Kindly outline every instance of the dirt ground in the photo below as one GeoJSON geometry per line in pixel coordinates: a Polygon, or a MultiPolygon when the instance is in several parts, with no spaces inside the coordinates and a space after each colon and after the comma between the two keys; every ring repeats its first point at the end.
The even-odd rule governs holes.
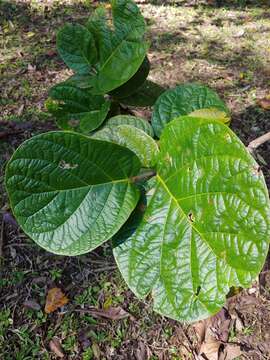
{"type": "MultiPolygon", "coordinates": [[[[55,32],[64,22],[76,20],[83,23],[90,14],[96,2],[90,1],[38,0],[16,1],[0,1],[0,215],[0,360],[65,359],[125,359],[129,360],[232,359],[270,359],[270,257],[267,262],[257,282],[248,290],[235,289],[223,310],[215,317],[205,322],[189,326],[162,317],[152,311],[151,302],[145,303],[136,299],[128,289],[116,268],[108,243],[90,254],[74,258],[57,256],[40,249],[20,231],[10,212],[3,182],[4,167],[7,160],[22,141],[38,133],[54,129],[54,121],[46,111],[44,105],[49,87],[67,77],[69,72],[57,54],[55,47],[55,32]],[[70,301],[59,310],[47,315],[44,310],[47,291],[55,286],[61,288],[70,301]],[[206,355],[200,355],[203,345],[206,355]]],[[[151,65],[150,78],[165,87],[171,87],[184,82],[201,82],[215,89],[230,107],[232,114],[232,128],[245,144],[270,130],[270,110],[265,109],[260,100],[270,94],[270,1],[223,1],[219,6],[213,1],[169,1],[139,0],[139,4],[148,23],[148,36],[152,43],[149,54],[151,65]]],[[[257,160],[263,169],[267,183],[270,188],[270,144],[263,144],[256,153],[257,160]]]]}

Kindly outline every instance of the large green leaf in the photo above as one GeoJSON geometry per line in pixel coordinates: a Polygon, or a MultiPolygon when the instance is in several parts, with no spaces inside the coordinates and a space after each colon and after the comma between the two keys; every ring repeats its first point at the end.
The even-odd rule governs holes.
{"type": "Polygon", "coordinates": [[[66,64],[68,66],[73,70],[79,73],[86,73],[90,71],[93,65],[97,60],[97,51],[95,45],[94,39],[92,35],[87,28],[81,25],[77,24],[66,24],[57,34],[57,48],[60,55],[66,64]]]}
{"type": "Polygon", "coordinates": [[[128,285],[138,297],[143,298],[151,293],[154,301],[154,307],[157,312],[178,320],[190,322],[205,318],[218,311],[223,305],[227,294],[232,286],[247,287],[256,278],[264,263],[268,248],[270,236],[270,207],[267,189],[260,168],[241,142],[227,126],[217,121],[188,117],[174,120],[165,129],[160,141],[160,154],[157,166],[156,184],[148,192],[148,204],[139,225],[136,229],[130,225],[126,240],[123,232],[113,252],[119,267],[128,285]]]}
{"type": "Polygon", "coordinates": [[[122,98],[125,98],[131,95],[139,89],[145,81],[149,73],[150,69],[150,65],[149,61],[147,57],[146,56],[143,62],[137,72],[124,84],[118,88],[117,88],[111,92],[110,91],[110,95],[121,101],[122,98]]]}
{"type": "Polygon", "coordinates": [[[64,82],[57,85],[50,89],[49,96],[55,101],[51,102],[47,102],[47,107],[50,112],[55,115],[58,120],[57,122],[60,127],[65,130],[75,130],[79,132],[88,133],[99,127],[105,119],[109,111],[111,103],[102,96],[97,96],[93,95],[86,89],[81,89],[69,83],[64,82]]]}
{"type": "Polygon", "coordinates": [[[97,132],[92,136],[97,139],[111,141],[128,148],[136,154],[142,163],[143,167],[152,167],[156,164],[157,155],[159,150],[157,144],[153,138],[148,135],[142,130],[130,125],[121,125],[117,126],[105,127],[97,132]]]}
{"type": "Polygon", "coordinates": [[[153,137],[154,133],[152,127],[148,121],[142,118],[134,116],[128,115],[117,115],[107,120],[104,124],[104,126],[109,127],[123,125],[130,125],[142,130],[150,136],[153,137]]]}
{"type": "Polygon", "coordinates": [[[36,242],[44,248],[56,254],[69,255],[76,255],[89,252],[113,236],[126,221],[138,202],[139,192],[136,186],[130,181],[130,177],[136,176],[140,168],[140,161],[133,152],[119,145],[105,141],[95,140],[80,134],[69,132],[50,132],[36,136],[22,144],[16,151],[7,165],[6,178],[6,185],[14,215],[24,231],[36,242]]]}
{"type": "Polygon", "coordinates": [[[187,115],[196,110],[210,108],[215,108],[228,114],[229,114],[229,110],[222,100],[219,97],[216,92],[203,85],[197,84],[185,84],[168,90],[160,96],[154,106],[154,110],[152,116],[152,125],[157,136],[160,137],[160,136],[165,125],[172,120],[181,115],[187,115]]]}
{"type": "Polygon", "coordinates": [[[155,83],[149,80],[146,80],[143,84],[136,92],[129,96],[124,98],[121,98],[120,101],[123,104],[129,106],[142,107],[146,107],[153,106],[162,93],[164,93],[166,89],[155,83]]]}
{"type": "Polygon", "coordinates": [[[96,94],[102,94],[107,93],[119,87],[130,79],[138,70],[144,59],[149,45],[142,39],[145,31],[145,24],[144,19],[134,1],[128,0],[112,0],[111,3],[114,29],[113,30],[107,25],[105,13],[103,9],[99,9],[89,20],[86,27],[92,32],[95,38],[95,42],[98,46],[99,62],[97,67],[97,73],[91,80],[92,91],[96,94]]]}

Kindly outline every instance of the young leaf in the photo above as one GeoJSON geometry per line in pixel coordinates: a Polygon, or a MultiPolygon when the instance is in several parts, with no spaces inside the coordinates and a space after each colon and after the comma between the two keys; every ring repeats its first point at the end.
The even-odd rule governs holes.
{"type": "Polygon", "coordinates": [[[228,113],[219,110],[215,108],[209,108],[205,109],[202,109],[196,110],[188,115],[192,117],[205,118],[209,120],[211,119],[214,120],[218,120],[225,124],[229,126],[230,124],[231,119],[228,113]]]}
{"type": "Polygon", "coordinates": [[[128,106],[143,107],[153,106],[162,93],[164,93],[166,89],[155,83],[149,80],[146,80],[143,84],[136,92],[129,96],[124,98],[121,98],[120,101],[123,104],[128,106]]]}
{"type": "Polygon", "coordinates": [[[140,88],[145,81],[149,73],[150,69],[150,65],[149,61],[147,57],[146,56],[143,62],[137,72],[124,84],[118,88],[117,88],[111,92],[110,91],[110,95],[121,101],[121,99],[130,96],[140,88]]]}
{"type": "Polygon", "coordinates": [[[159,150],[156,142],[148,135],[142,130],[130,125],[121,125],[117,126],[105,127],[92,136],[97,139],[111,141],[128,148],[136,154],[140,160],[143,166],[147,168],[155,166],[157,155],[159,150]]]}
{"type": "Polygon", "coordinates": [[[56,116],[59,127],[65,130],[75,130],[79,132],[88,133],[99,127],[105,119],[109,111],[111,103],[102,96],[96,96],[91,94],[88,90],[80,88],[65,82],[57,85],[50,89],[49,96],[55,101],[52,103],[48,102],[47,107],[50,112],[56,116]]]}
{"type": "Polygon", "coordinates": [[[16,151],[7,165],[6,178],[6,184],[13,212],[22,229],[36,242],[42,247],[56,254],[69,255],[83,254],[92,250],[113,236],[126,221],[136,205],[139,197],[139,192],[136,186],[130,181],[130,177],[137,175],[141,166],[138,158],[133,152],[119,145],[105,141],[95,140],[79,134],[70,132],[50,132],[36,136],[22,144],[16,151]]]}
{"type": "Polygon", "coordinates": [[[210,108],[215,108],[228,114],[229,114],[229,110],[223,101],[219,97],[216,92],[203,85],[197,84],[185,84],[168,90],[160,96],[154,106],[154,110],[152,116],[152,124],[156,136],[160,137],[163,129],[166,124],[181,115],[187,115],[196,110],[210,108]]]}
{"type": "Polygon", "coordinates": [[[101,9],[94,14],[93,18],[91,17],[87,23],[87,27],[93,34],[98,47],[99,61],[97,68],[97,73],[91,81],[93,94],[102,94],[107,93],[119,87],[128,81],[137,71],[145,58],[146,52],[149,46],[143,39],[145,28],[145,24],[144,19],[134,1],[128,0],[111,0],[114,31],[111,30],[105,21],[106,17],[103,9],[101,9]]]}
{"type": "Polygon", "coordinates": [[[77,24],[67,24],[57,33],[57,48],[59,53],[61,57],[68,67],[75,71],[79,73],[86,73],[90,71],[92,67],[92,65],[96,63],[97,59],[97,51],[95,45],[94,39],[92,35],[87,28],[81,25],[77,24]]]}
{"type": "Polygon", "coordinates": [[[231,286],[247,287],[256,278],[264,263],[268,249],[270,236],[270,225],[269,221],[270,205],[266,185],[260,168],[241,142],[228,127],[217,121],[187,117],[172,121],[163,132],[160,143],[160,153],[157,165],[156,185],[148,193],[148,204],[142,220],[136,230],[130,231],[128,237],[117,242],[114,253],[118,265],[128,285],[138,297],[143,298],[151,293],[154,300],[154,307],[157,312],[177,320],[190,322],[205,318],[215,313],[223,306],[231,286]]]}
{"type": "Polygon", "coordinates": [[[92,90],[93,94],[103,94],[107,93],[120,86],[129,80],[136,72],[140,66],[143,60],[148,49],[148,44],[142,41],[138,42],[129,41],[124,39],[121,42],[114,50],[110,57],[99,67],[98,72],[91,80],[91,85],[93,88],[92,90]]]}
{"type": "Polygon", "coordinates": [[[150,136],[153,137],[154,133],[151,124],[146,120],[142,118],[134,116],[128,115],[117,115],[107,120],[104,124],[105,127],[109,127],[123,125],[130,125],[142,130],[150,136]]]}

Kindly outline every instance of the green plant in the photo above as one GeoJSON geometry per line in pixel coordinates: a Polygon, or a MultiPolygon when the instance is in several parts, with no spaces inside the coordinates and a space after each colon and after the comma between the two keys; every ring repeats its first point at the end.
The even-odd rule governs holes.
{"type": "Polygon", "coordinates": [[[144,40],[145,28],[145,21],[134,1],[128,0],[111,0],[111,10],[112,20],[107,20],[110,15],[105,7],[98,8],[84,26],[79,24],[67,24],[57,33],[57,47],[59,54],[66,64],[76,73],[65,81],[55,86],[50,90],[47,105],[48,110],[57,118],[57,123],[60,128],[67,130],[74,130],[88,134],[101,126],[108,115],[117,114],[122,110],[120,104],[142,106],[151,106],[164,89],[150,81],[146,80],[150,70],[150,64],[146,54],[149,44],[144,40]]]}
{"type": "MultiPolygon", "coordinates": [[[[77,255],[89,252],[111,238],[115,260],[130,289],[140,298],[145,298],[151,293],[156,311],[171,318],[189,322],[204,318],[218,311],[223,305],[231,287],[248,287],[257,276],[263,265],[268,249],[270,234],[270,205],[267,190],[261,169],[242,143],[228,127],[230,117],[228,108],[215,92],[202,85],[194,84],[185,84],[162,93],[155,103],[151,123],[143,119],[127,115],[120,115],[107,120],[101,129],[97,127],[87,135],[69,131],[59,131],[42,134],[26,141],[15,151],[6,168],[6,184],[13,213],[24,231],[38,244],[49,251],[64,255],[77,255]]],[[[72,67],[78,72],[93,71],[82,58],[72,67]]],[[[134,10],[133,2],[125,0],[111,2],[119,10],[123,4],[134,10]]],[[[101,75],[104,84],[108,84],[110,73],[101,75]]],[[[98,42],[103,52],[108,50],[105,42],[98,42]]],[[[87,34],[83,41],[92,44],[91,36],[87,34]]],[[[101,88],[96,78],[93,88],[101,88]]],[[[94,29],[99,29],[99,22],[94,29]]]]}

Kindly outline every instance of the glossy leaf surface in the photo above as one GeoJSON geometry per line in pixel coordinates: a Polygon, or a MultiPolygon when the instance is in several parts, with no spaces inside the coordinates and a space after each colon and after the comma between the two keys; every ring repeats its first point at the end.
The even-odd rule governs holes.
{"type": "Polygon", "coordinates": [[[96,96],[91,94],[88,90],[79,88],[66,82],[59,84],[50,89],[49,96],[56,101],[52,103],[48,102],[47,108],[58,120],[57,122],[60,127],[65,130],[75,130],[78,132],[88,133],[99,127],[105,119],[109,111],[111,103],[102,96],[96,96]]]}
{"type": "Polygon", "coordinates": [[[156,143],[153,138],[148,135],[142,130],[130,125],[121,125],[117,126],[105,127],[101,130],[96,132],[93,137],[97,139],[111,141],[128,148],[136,154],[140,160],[143,167],[152,167],[155,165],[158,152],[158,147],[156,143]]]}
{"type": "Polygon", "coordinates": [[[86,73],[90,71],[93,65],[97,60],[97,51],[95,45],[94,39],[92,35],[87,28],[81,25],[77,24],[67,24],[57,33],[57,49],[60,55],[68,67],[75,71],[79,73],[86,73]]]}
{"type": "Polygon", "coordinates": [[[152,119],[152,125],[157,136],[160,137],[163,129],[166,124],[181,115],[187,115],[196,110],[210,108],[215,108],[228,114],[229,114],[229,110],[223,101],[219,97],[216,92],[203,85],[195,84],[185,84],[172,89],[170,89],[161,95],[155,104],[152,119]]]}
{"type": "Polygon", "coordinates": [[[137,72],[124,84],[121,87],[117,88],[110,93],[110,95],[120,100],[129,96],[136,92],[142,85],[145,81],[149,73],[150,69],[150,65],[149,61],[147,57],[146,56],[143,62],[137,72]]]}
{"type": "Polygon", "coordinates": [[[128,0],[111,0],[112,13],[113,31],[106,22],[106,15],[104,9],[99,9],[89,20],[86,27],[93,33],[96,45],[98,48],[99,60],[97,68],[97,73],[91,80],[92,92],[96,94],[102,94],[107,93],[119,87],[128,81],[138,70],[144,59],[149,45],[142,39],[145,31],[145,24],[144,19],[134,1],[128,0]]]}
{"type": "Polygon", "coordinates": [[[146,107],[153,106],[161,94],[165,92],[166,89],[155,83],[147,79],[144,83],[136,92],[129,96],[124,98],[121,98],[121,103],[125,105],[131,106],[142,107],[146,107]]]}
{"type": "Polygon", "coordinates": [[[123,125],[130,125],[142,130],[150,136],[153,137],[154,133],[152,127],[148,121],[142,118],[129,115],[117,115],[107,120],[104,125],[109,127],[123,125]]]}
{"type": "MultiPolygon", "coordinates": [[[[256,278],[264,263],[268,248],[270,236],[270,226],[269,221],[270,209],[268,193],[261,170],[244,146],[228,127],[217,121],[186,117],[168,124],[162,135],[160,142],[160,154],[157,166],[156,184],[147,193],[148,204],[137,229],[130,224],[129,229],[116,243],[114,254],[119,267],[128,285],[138,297],[143,298],[151,293],[154,301],[154,307],[157,312],[178,320],[192,322],[209,316],[215,313],[223,306],[231,286],[247,287],[256,278]]],[[[141,212],[146,207],[142,205],[141,212]]]]}
{"type": "Polygon", "coordinates": [[[36,136],[22,144],[16,151],[7,165],[6,178],[6,184],[13,212],[22,229],[36,242],[42,247],[56,254],[69,255],[76,255],[89,252],[113,236],[126,221],[136,205],[139,197],[139,193],[136,186],[130,182],[129,178],[137,174],[141,166],[139,160],[133,152],[119,145],[105,141],[96,140],[79,134],[68,132],[51,132],[36,136]]]}

